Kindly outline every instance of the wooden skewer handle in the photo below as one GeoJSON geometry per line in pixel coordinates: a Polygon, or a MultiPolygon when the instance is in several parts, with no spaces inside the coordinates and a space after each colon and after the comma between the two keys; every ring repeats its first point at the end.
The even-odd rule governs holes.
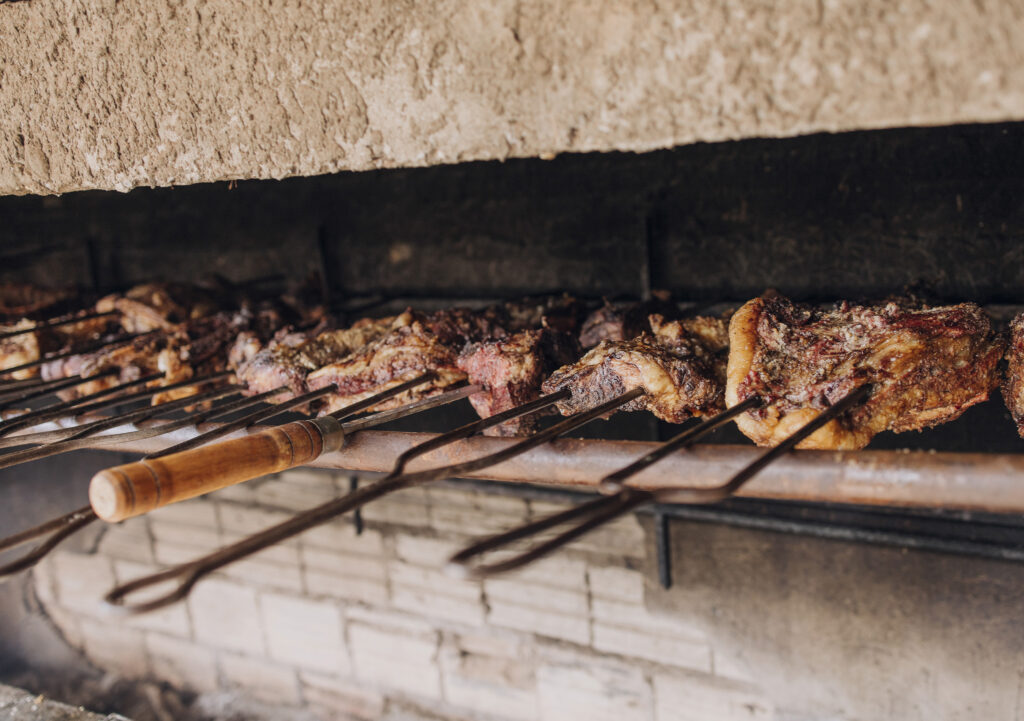
{"type": "Polygon", "coordinates": [[[308,463],[323,453],[340,448],[344,440],[344,430],[338,421],[329,416],[310,421],[298,421],[243,437],[192,449],[163,457],[139,461],[103,470],[92,478],[89,490],[90,503],[98,517],[109,522],[121,521],[169,504],[196,497],[225,487],[308,463]]]}

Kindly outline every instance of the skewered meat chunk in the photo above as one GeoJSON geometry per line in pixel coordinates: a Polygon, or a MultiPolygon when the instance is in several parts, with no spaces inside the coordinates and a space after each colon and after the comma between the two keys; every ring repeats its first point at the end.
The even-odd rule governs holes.
{"type": "Polygon", "coordinates": [[[989,320],[977,305],[970,303],[940,307],[913,307],[892,302],[868,307],[845,303],[826,309],[798,305],[781,296],[761,297],[746,303],[733,317],[730,326],[730,351],[726,397],[730,406],[756,395],[764,401],[762,408],[742,414],[736,421],[741,431],[761,446],[773,446],[860,385],[872,384],[871,398],[843,417],[829,422],[800,444],[801,448],[836,449],[860,449],[881,431],[917,430],[955,419],[967,408],[986,399],[998,382],[997,367],[1005,342],[993,332],[989,320]]]}
{"type": "MultiPolygon", "coordinates": [[[[543,329],[522,331],[507,338],[470,344],[463,349],[457,361],[458,367],[468,374],[469,382],[484,386],[484,391],[470,396],[469,400],[482,419],[540,398],[543,378],[554,369],[573,361],[579,356],[578,346],[568,334],[543,329]]],[[[525,435],[536,428],[538,413],[510,420],[485,430],[485,435],[506,436],[525,435]]]]}
{"type": "Polygon", "coordinates": [[[0,284],[0,316],[9,319],[19,319],[31,316],[35,317],[44,311],[52,312],[61,306],[65,306],[75,296],[71,289],[50,289],[29,283],[7,282],[0,284]]]}
{"type": "Polygon", "coordinates": [[[1010,324],[1010,336],[1006,355],[1008,364],[1004,381],[1002,387],[1002,395],[1021,436],[1024,437],[1024,312],[1014,318],[1010,324]]]}
{"type": "MultiPolygon", "coordinates": [[[[572,396],[555,407],[565,416],[592,408],[634,388],[643,387],[645,395],[621,407],[625,411],[648,410],[667,422],[680,423],[693,416],[716,412],[722,408],[723,388],[720,379],[720,351],[706,345],[700,334],[690,332],[682,322],[668,327],[659,319],[660,336],[645,333],[634,339],[622,341],[603,341],[576,363],[559,369],[544,382],[542,389],[546,394],[568,387],[572,396]]],[[[691,322],[692,327],[704,328],[715,323],[725,325],[725,320],[709,318],[691,322]]]]}
{"type": "Polygon", "coordinates": [[[585,306],[577,299],[567,294],[530,297],[504,303],[503,308],[506,329],[509,333],[544,328],[563,333],[575,333],[580,325],[585,306]]]}
{"type": "MultiPolygon", "coordinates": [[[[102,340],[105,334],[113,325],[109,318],[90,318],[58,326],[38,328],[34,330],[6,338],[0,339],[0,370],[12,368],[37,361],[49,354],[65,353],[94,345],[102,340]]],[[[0,326],[0,333],[34,329],[36,325],[35,321],[23,320],[15,324],[0,326]]],[[[39,367],[33,367],[11,374],[14,379],[32,378],[39,374],[39,367]]]]}
{"type": "Polygon", "coordinates": [[[100,312],[119,311],[121,315],[121,322],[123,329],[134,334],[160,329],[171,330],[176,325],[186,321],[205,317],[224,309],[225,305],[222,298],[212,291],[196,286],[174,283],[150,283],[133,287],[123,294],[114,294],[100,299],[96,304],[96,310],[100,312]]]}
{"type": "Polygon", "coordinates": [[[678,308],[669,301],[668,293],[658,293],[649,301],[638,303],[611,303],[606,299],[603,306],[589,315],[583,323],[580,333],[580,343],[585,348],[594,347],[604,340],[615,341],[629,340],[638,336],[642,333],[650,330],[649,317],[655,313],[665,317],[672,318],[678,315],[678,308]]]}
{"type": "Polygon", "coordinates": [[[346,329],[322,332],[309,339],[293,332],[278,337],[266,348],[253,355],[251,359],[241,364],[236,375],[247,386],[248,392],[255,394],[270,391],[283,386],[288,387],[293,394],[298,395],[307,391],[306,378],[310,373],[330,364],[341,360],[368,343],[384,335],[396,320],[391,317],[379,319],[363,319],[346,329]]]}
{"type": "Polygon", "coordinates": [[[456,365],[457,351],[440,340],[429,328],[422,315],[407,311],[395,319],[388,333],[369,343],[342,360],[328,365],[310,374],[306,381],[309,389],[313,390],[336,384],[337,390],[329,396],[327,412],[334,411],[392,387],[428,371],[434,371],[439,375],[436,379],[375,406],[372,410],[381,410],[397,406],[439,391],[465,378],[465,374],[456,365]]]}

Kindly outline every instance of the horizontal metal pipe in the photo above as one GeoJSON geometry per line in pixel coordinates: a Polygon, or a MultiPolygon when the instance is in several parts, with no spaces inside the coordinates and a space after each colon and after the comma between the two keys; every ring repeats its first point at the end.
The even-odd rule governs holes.
{"type": "MultiPolygon", "coordinates": [[[[848,452],[796,451],[775,462],[742,489],[741,496],[768,499],[985,511],[1001,513],[1024,513],[1024,454],[942,453],[927,451],[867,451],[848,452]]],[[[517,457],[466,477],[479,479],[594,488],[603,476],[632,462],[660,445],[652,442],[562,439],[532,450],[517,457]]],[[[668,456],[631,479],[631,485],[649,489],[680,486],[707,487],[718,485],[763,452],[751,446],[725,445],[703,445],[668,456]]],[[[380,472],[389,471],[397,455],[437,434],[381,431],[367,431],[354,434],[342,450],[319,457],[312,465],[326,468],[380,472]]],[[[409,466],[413,470],[460,462],[497,451],[515,443],[516,439],[477,437],[455,443],[422,457],[409,466]]],[[[194,428],[156,438],[115,446],[120,451],[151,452],[196,435],[194,428]]],[[[104,437],[96,437],[96,447],[104,447],[104,437]]]]}

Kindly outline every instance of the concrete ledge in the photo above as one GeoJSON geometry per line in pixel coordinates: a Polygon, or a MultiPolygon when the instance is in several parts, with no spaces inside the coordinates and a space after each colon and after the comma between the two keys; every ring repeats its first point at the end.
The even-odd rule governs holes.
{"type": "Polygon", "coordinates": [[[32,694],[17,688],[0,684],[0,718],[15,721],[130,721],[125,717],[118,714],[102,715],[93,713],[32,694]]]}
{"type": "Polygon", "coordinates": [[[55,193],[91,188],[124,190],[238,178],[267,178],[585,151],[643,151],[702,141],[868,128],[1022,119],[1024,111],[1024,18],[1010,1],[951,0],[935,5],[922,0],[808,0],[792,3],[677,1],[663,3],[563,0],[536,4],[501,0],[485,4],[432,0],[415,5],[331,0],[158,0],[147,4],[112,0],[30,0],[0,5],[0,194],[55,193]]]}

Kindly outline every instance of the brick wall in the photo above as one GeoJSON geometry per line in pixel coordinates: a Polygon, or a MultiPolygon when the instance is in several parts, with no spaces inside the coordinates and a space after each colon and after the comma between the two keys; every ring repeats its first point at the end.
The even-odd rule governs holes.
{"type": "Polygon", "coordinates": [[[189,559],[340,493],[348,487],[348,478],[323,472],[297,471],[244,485],[107,528],[91,552],[61,550],[35,571],[34,588],[43,606],[68,641],[99,667],[133,678],[158,678],[198,692],[231,690],[267,703],[304,708],[325,719],[430,718],[501,720],[644,719],[648,721],[762,719],[773,717],[772,705],[762,690],[730,662],[718,664],[706,628],[681,614],[654,614],[645,604],[648,583],[645,530],[633,516],[584,538],[568,551],[509,576],[482,582],[456,581],[440,572],[443,561],[466,541],[560,508],[555,504],[494,495],[462,487],[416,488],[376,502],[365,509],[366,530],[357,536],[349,520],[338,520],[233,566],[198,585],[186,603],[144,617],[112,618],[97,601],[109,587],[165,565],[189,559]]]}

